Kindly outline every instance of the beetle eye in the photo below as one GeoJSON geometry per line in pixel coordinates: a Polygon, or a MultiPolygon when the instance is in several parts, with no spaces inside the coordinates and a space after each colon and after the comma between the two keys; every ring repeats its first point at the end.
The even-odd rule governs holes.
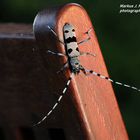
{"type": "Polygon", "coordinates": [[[67,33],[70,31],[66,30],[63,32],[67,33]]]}
{"type": "Polygon", "coordinates": [[[75,63],[75,65],[78,65],[78,63],[75,63]]]}
{"type": "Polygon", "coordinates": [[[72,29],[73,32],[75,32],[75,29],[72,29]]]}

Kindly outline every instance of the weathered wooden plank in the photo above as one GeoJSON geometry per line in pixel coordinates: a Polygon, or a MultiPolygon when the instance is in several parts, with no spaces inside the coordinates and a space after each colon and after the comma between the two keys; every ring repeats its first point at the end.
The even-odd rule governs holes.
{"type": "MultiPolygon", "coordinates": [[[[81,132],[85,135],[84,139],[93,140],[103,140],[101,139],[108,140],[128,140],[127,134],[120,113],[114,93],[111,84],[107,81],[94,76],[86,76],[82,73],[75,76],[72,81],[69,89],[67,94],[67,98],[72,99],[72,103],[68,106],[74,105],[76,112],[80,121],[80,127],[82,128],[81,132]]],[[[34,24],[34,28],[36,39],[39,45],[40,51],[45,63],[47,71],[49,77],[53,79],[52,86],[53,84],[53,90],[57,91],[55,87],[60,88],[64,87],[66,80],[70,75],[70,71],[67,71],[65,75],[63,74],[56,76],[55,72],[59,69],[66,60],[64,57],[59,59],[54,56],[50,56],[46,54],[46,50],[51,50],[57,52],[64,52],[64,46],[57,41],[56,37],[48,30],[47,25],[50,25],[56,32],[61,40],[63,40],[63,34],[62,30],[65,23],[69,23],[74,25],[78,39],[82,40],[87,37],[84,34],[89,28],[93,26],[85,10],[80,6],[76,4],[69,4],[64,6],[45,10],[39,13],[36,18],[34,24]]],[[[106,68],[99,46],[93,27],[93,32],[91,32],[91,39],[86,43],[80,46],[80,50],[83,52],[88,52],[95,53],[96,57],[94,58],[90,56],[81,56],[80,59],[81,64],[85,67],[107,76],[108,74],[106,68]]],[[[64,108],[65,110],[64,115],[72,115],[71,110],[64,108]]],[[[70,133],[67,132],[68,135],[73,131],[72,124],[68,129],[70,133]]],[[[67,125],[72,122],[65,122],[67,125]]],[[[61,90],[59,92],[61,95],[61,90]]],[[[66,98],[62,100],[65,100],[66,102],[66,98]]]]}

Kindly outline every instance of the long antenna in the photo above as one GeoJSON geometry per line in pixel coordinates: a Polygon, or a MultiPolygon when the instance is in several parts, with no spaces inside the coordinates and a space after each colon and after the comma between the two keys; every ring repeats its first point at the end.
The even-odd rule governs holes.
{"type": "Polygon", "coordinates": [[[56,110],[55,109],[58,105],[62,99],[66,92],[66,90],[67,90],[70,83],[72,79],[73,74],[72,72],[64,88],[57,101],[53,106],[51,110],[46,114],[48,115],[46,115],[37,123],[32,126],[36,126],[40,124],[46,119],[49,117],[47,116],[51,116],[49,115],[54,111],[52,110],[56,110]]]}
{"type": "Polygon", "coordinates": [[[138,89],[138,88],[134,86],[130,86],[130,85],[119,82],[113,80],[108,77],[105,76],[95,72],[96,71],[90,70],[85,69],[85,70],[87,73],[92,74],[99,77],[103,79],[105,79],[109,81],[118,85],[122,86],[133,89],[134,90],[139,91],[140,93],[140,89],[138,89]]]}

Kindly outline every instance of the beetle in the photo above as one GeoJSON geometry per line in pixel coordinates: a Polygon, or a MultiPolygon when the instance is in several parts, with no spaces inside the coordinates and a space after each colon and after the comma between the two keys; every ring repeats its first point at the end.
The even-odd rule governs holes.
{"type": "Polygon", "coordinates": [[[86,42],[90,40],[90,33],[92,30],[92,28],[91,28],[86,32],[84,33],[88,35],[88,36],[86,39],[79,42],[77,42],[77,40],[74,26],[73,25],[69,23],[65,23],[64,27],[63,25],[63,30],[64,42],[60,40],[55,31],[48,25],[47,28],[56,36],[60,43],[62,43],[65,47],[65,54],[61,53],[57,53],[50,50],[47,51],[47,53],[48,53],[59,56],[63,56],[67,57],[67,61],[62,68],[57,72],[60,72],[64,70],[65,68],[69,67],[69,69],[71,72],[71,74],[64,88],[57,101],[53,106],[51,110],[48,112],[46,116],[44,116],[42,120],[35,124],[36,125],[38,125],[44,121],[53,111],[58,105],[66,92],[68,88],[73,76],[80,73],[81,70],[85,75],[89,75],[92,74],[101,78],[109,81],[118,85],[124,86],[125,87],[130,88],[137,91],[140,91],[140,89],[136,88],[137,87],[132,86],[119,82],[113,80],[92,70],[88,70],[84,68],[81,64],[79,60],[79,56],[86,55],[90,55],[95,57],[96,55],[89,52],[80,52],[79,49],[79,44],[85,43],[86,42]]]}

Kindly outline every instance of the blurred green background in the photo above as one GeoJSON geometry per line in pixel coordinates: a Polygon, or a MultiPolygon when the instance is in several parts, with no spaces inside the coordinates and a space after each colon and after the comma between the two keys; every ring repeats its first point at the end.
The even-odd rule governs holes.
{"type": "MultiPolygon", "coordinates": [[[[139,4],[139,1],[118,1],[120,0],[114,1],[108,0],[104,1],[98,0],[77,0],[73,1],[69,0],[53,0],[49,1],[45,0],[0,0],[0,22],[2,23],[9,22],[32,23],[38,11],[51,6],[58,5],[71,2],[75,2],[81,4],[88,12],[94,26],[99,43],[107,66],[109,73],[112,78],[134,86],[140,87],[140,60],[139,62],[140,56],[140,13],[134,14],[124,13],[120,14],[119,12],[120,8],[120,4],[139,4]]],[[[116,95],[125,124],[130,138],[130,140],[140,140],[140,109],[139,111],[140,103],[140,93],[133,91],[133,90],[114,85],[114,89],[116,93],[116,95]]]]}

